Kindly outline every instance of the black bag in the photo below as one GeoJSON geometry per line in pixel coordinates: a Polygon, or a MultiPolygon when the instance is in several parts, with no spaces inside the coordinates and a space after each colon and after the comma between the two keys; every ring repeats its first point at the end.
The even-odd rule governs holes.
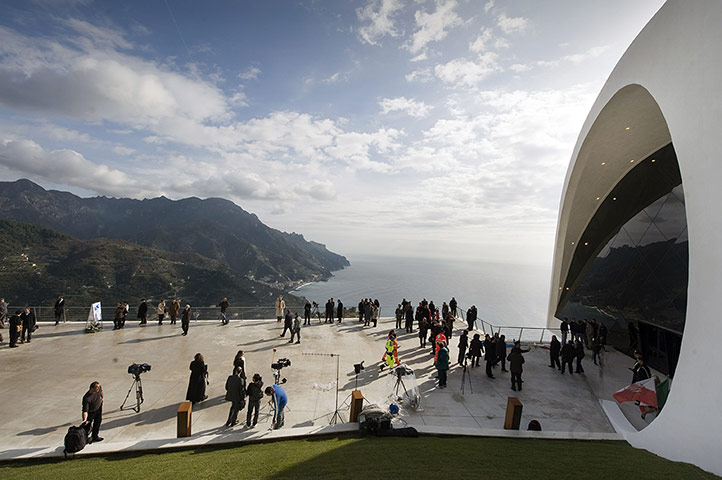
{"type": "Polygon", "coordinates": [[[73,426],[69,427],[68,432],[65,437],[64,442],[64,448],[63,452],[66,458],[67,458],[68,453],[74,454],[82,450],[88,444],[89,428],[90,425],[86,423],[79,426],[73,426]]]}

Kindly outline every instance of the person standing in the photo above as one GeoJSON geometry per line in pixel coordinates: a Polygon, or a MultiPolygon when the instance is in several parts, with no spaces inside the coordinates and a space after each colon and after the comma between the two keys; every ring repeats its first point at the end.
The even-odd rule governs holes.
{"type": "Polygon", "coordinates": [[[234,358],[233,363],[233,371],[240,370],[239,374],[242,378],[246,378],[246,373],[245,359],[243,350],[239,350],[234,358]]]}
{"type": "Polygon", "coordinates": [[[458,359],[458,364],[463,365],[466,352],[468,345],[468,330],[464,330],[460,336],[458,346],[459,350],[458,359]]]}
{"type": "Polygon", "coordinates": [[[304,306],[304,325],[310,325],[311,309],[312,308],[311,304],[309,300],[306,300],[306,302],[304,306]]]}
{"type": "Polygon", "coordinates": [[[190,364],[189,368],[191,372],[187,391],[186,400],[196,403],[207,399],[207,395],[205,393],[208,373],[207,366],[204,361],[204,357],[201,353],[197,353],[194,357],[194,359],[190,364]]]}
{"type": "Polygon", "coordinates": [[[413,333],[414,310],[411,304],[411,302],[407,302],[404,310],[405,320],[405,329],[407,333],[413,333]]]}
{"type": "Polygon", "coordinates": [[[436,363],[436,367],[438,372],[438,377],[439,383],[438,385],[440,389],[446,388],[447,384],[447,374],[449,367],[449,353],[446,341],[442,340],[443,341],[438,342],[439,348],[437,355],[436,363]]]}
{"type": "Polygon", "coordinates": [[[173,299],[171,302],[169,309],[170,323],[172,324],[176,324],[176,319],[178,314],[180,310],[180,303],[177,299],[173,299]]]}
{"type": "Polygon", "coordinates": [[[480,338],[480,334],[476,333],[473,337],[470,343],[469,353],[471,357],[471,367],[479,367],[480,359],[482,355],[482,348],[483,344],[480,338]]]}
{"type": "Polygon", "coordinates": [[[231,402],[228,418],[225,426],[230,427],[235,426],[238,422],[237,420],[238,414],[245,406],[245,387],[243,378],[240,376],[241,370],[237,368],[227,379],[225,386],[226,391],[225,400],[231,402]]]}
{"type": "Polygon", "coordinates": [[[260,402],[263,397],[263,383],[262,378],[258,373],[254,373],[252,383],[248,385],[246,392],[248,396],[248,404],[246,424],[247,427],[252,428],[256,426],[258,419],[260,406],[260,402]]]}
{"type": "Polygon", "coordinates": [[[522,390],[522,376],[524,359],[522,353],[519,342],[517,341],[509,354],[507,358],[510,364],[509,369],[511,373],[511,388],[513,391],[522,390]]]}
{"type": "Polygon", "coordinates": [[[21,334],[22,326],[21,310],[17,310],[9,319],[9,347],[14,348],[18,347],[17,343],[19,338],[21,334]]]}
{"type": "Polygon", "coordinates": [[[293,343],[294,335],[295,335],[297,339],[296,344],[300,344],[300,338],[301,325],[300,318],[297,313],[294,316],[293,323],[291,329],[291,337],[289,343],[293,343]]]}
{"type": "Polygon", "coordinates": [[[165,315],[166,309],[166,304],[165,299],[162,299],[160,303],[157,305],[156,312],[158,316],[158,324],[161,325],[165,315]]]}
{"type": "Polygon", "coordinates": [[[502,372],[509,372],[506,368],[506,357],[507,359],[506,350],[506,342],[505,335],[502,335],[496,339],[497,363],[501,363],[501,367],[502,372]]]}
{"type": "Polygon", "coordinates": [[[265,389],[265,394],[271,397],[272,402],[274,406],[274,414],[272,420],[272,429],[278,429],[283,427],[285,418],[284,409],[287,404],[288,399],[286,393],[280,385],[273,384],[275,385],[270,386],[265,389]]]}
{"type": "Polygon", "coordinates": [[[147,315],[148,307],[146,301],[146,299],[141,299],[141,302],[138,308],[137,313],[137,318],[140,319],[139,325],[143,325],[147,324],[147,315]]]}
{"type": "Polygon", "coordinates": [[[555,367],[561,371],[561,366],[559,356],[560,358],[561,344],[555,335],[553,335],[551,340],[550,347],[550,363],[549,367],[553,368],[555,367]]]}
{"type": "Polygon", "coordinates": [[[59,295],[54,305],[55,326],[57,326],[61,320],[64,316],[64,306],[65,302],[63,296],[59,295]]]}
{"type": "Polygon", "coordinates": [[[4,298],[0,298],[0,328],[4,328],[5,326],[5,322],[7,318],[7,308],[8,306],[4,298]]]}
{"type": "Polygon", "coordinates": [[[127,301],[124,301],[123,304],[123,308],[124,306],[122,321],[120,327],[123,328],[125,324],[126,318],[129,312],[129,305],[127,301]]]}
{"type": "Polygon", "coordinates": [[[99,442],[103,441],[103,438],[99,436],[99,431],[102,420],[102,407],[104,399],[103,390],[99,382],[95,381],[90,384],[89,389],[82,398],[82,421],[91,432],[91,437],[88,443],[99,442]]]}
{"type": "Polygon", "coordinates": [[[282,321],[284,315],[285,305],[285,301],[284,301],[282,296],[279,296],[275,304],[275,311],[278,324],[282,321]]]}
{"type": "Polygon", "coordinates": [[[218,307],[220,307],[221,311],[221,320],[223,325],[227,325],[229,323],[228,318],[226,313],[228,306],[229,308],[229,303],[225,297],[224,297],[220,303],[219,302],[218,307]]]}
{"type": "Polygon", "coordinates": [[[560,327],[562,337],[561,342],[561,344],[566,345],[569,331],[569,325],[567,317],[565,317],[562,321],[560,327]]]}
{"type": "Polygon", "coordinates": [[[467,312],[467,320],[468,328],[470,332],[474,330],[475,330],[475,325],[477,317],[477,311],[476,306],[472,305],[467,312]]]}
{"type": "Polygon", "coordinates": [[[365,308],[365,304],[363,299],[361,300],[360,300],[358,304],[358,308],[359,322],[364,322],[365,308]]]}
{"type": "Polygon", "coordinates": [[[577,340],[575,343],[576,367],[576,374],[584,373],[584,370],[582,366],[582,360],[585,356],[584,347],[583,343],[581,341],[577,340]]]}
{"type": "Polygon", "coordinates": [[[449,302],[449,306],[451,315],[455,317],[457,316],[457,308],[458,304],[454,296],[449,302]]]}
{"type": "Polygon", "coordinates": [[[564,374],[567,367],[568,367],[569,373],[573,375],[573,361],[576,355],[576,352],[571,339],[567,343],[562,346],[561,352],[561,363],[562,361],[561,373],[564,374]]]}
{"type": "Polygon", "coordinates": [[[341,300],[337,298],[337,319],[338,323],[341,323],[343,319],[343,310],[344,306],[341,300]]]}
{"type": "Polygon", "coordinates": [[[398,304],[396,309],[395,312],[396,323],[395,328],[397,329],[401,329],[401,327],[404,311],[403,313],[401,304],[398,304]]]}
{"type": "Polygon", "coordinates": [[[286,310],[284,322],[284,328],[282,334],[279,336],[284,338],[286,331],[290,331],[292,329],[293,321],[293,316],[288,308],[286,310]]]}
{"type": "Polygon", "coordinates": [[[486,373],[487,377],[493,379],[495,378],[492,371],[492,368],[496,360],[497,355],[496,352],[496,347],[495,343],[489,335],[487,334],[484,341],[484,357],[486,365],[486,373]]]}
{"type": "Polygon", "coordinates": [[[124,314],[124,306],[122,302],[118,302],[114,315],[114,325],[113,330],[117,330],[121,328],[121,324],[123,320],[124,314]]]}
{"type": "Polygon", "coordinates": [[[426,318],[422,316],[419,321],[419,332],[418,332],[420,343],[420,348],[426,348],[426,341],[429,327],[426,318]]]}
{"type": "Polygon", "coordinates": [[[183,336],[187,335],[189,328],[191,313],[191,307],[188,303],[182,312],[181,316],[181,320],[182,334],[183,336]]]}
{"type": "Polygon", "coordinates": [[[32,333],[36,328],[36,320],[34,314],[29,307],[25,307],[23,312],[21,315],[22,320],[21,339],[21,343],[24,343],[27,338],[27,343],[31,342],[32,333]]]}

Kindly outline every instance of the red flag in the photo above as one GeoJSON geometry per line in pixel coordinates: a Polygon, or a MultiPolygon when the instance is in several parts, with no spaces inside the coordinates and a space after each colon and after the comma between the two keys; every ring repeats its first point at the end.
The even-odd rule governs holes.
{"type": "Polygon", "coordinates": [[[641,405],[645,405],[658,408],[654,378],[650,378],[632,384],[619,390],[613,394],[613,397],[620,403],[628,401],[638,401],[641,405]]]}

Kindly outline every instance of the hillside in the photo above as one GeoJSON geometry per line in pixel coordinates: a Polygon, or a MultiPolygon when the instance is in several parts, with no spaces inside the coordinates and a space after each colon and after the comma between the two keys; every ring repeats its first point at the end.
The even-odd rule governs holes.
{"type": "Polygon", "coordinates": [[[0,249],[2,256],[0,267],[0,294],[11,304],[47,305],[52,303],[57,295],[61,293],[73,298],[72,303],[85,305],[98,300],[110,306],[122,299],[136,304],[143,297],[158,299],[176,297],[195,305],[215,305],[224,296],[230,298],[235,306],[271,305],[275,297],[284,292],[236,274],[217,260],[208,259],[194,253],[171,253],[132,244],[120,240],[102,239],[80,240],[45,227],[0,219],[0,249]]]}
{"type": "Polygon", "coordinates": [[[230,201],[217,198],[204,199],[190,198],[174,201],[163,197],[140,200],[101,197],[83,198],[67,192],[47,190],[28,180],[19,180],[14,182],[0,182],[0,218],[46,226],[80,239],[112,238],[174,253],[194,253],[217,261],[225,265],[237,275],[281,289],[300,283],[327,278],[333,272],[350,264],[346,258],[330,251],[320,243],[306,241],[302,235],[278,231],[263,224],[256,215],[247,212],[230,201]]]}

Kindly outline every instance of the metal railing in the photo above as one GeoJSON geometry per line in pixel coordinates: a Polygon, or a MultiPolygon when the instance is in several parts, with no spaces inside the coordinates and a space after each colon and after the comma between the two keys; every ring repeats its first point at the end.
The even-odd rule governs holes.
{"type": "MultiPolygon", "coordinates": [[[[504,335],[508,341],[519,340],[525,343],[549,343],[553,334],[561,339],[561,332],[559,328],[495,325],[484,319],[477,317],[475,327],[484,334],[492,335],[496,333],[504,335]]],[[[226,313],[228,320],[276,319],[275,307],[270,306],[228,307],[226,313]]],[[[192,320],[196,321],[209,320],[220,320],[221,315],[220,307],[192,307],[192,320]]],[[[64,310],[63,322],[85,322],[88,318],[90,307],[83,307],[67,306],[64,310]]],[[[44,322],[55,322],[55,317],[53,306],[31,306],[37,321],[44,322]]],[[[113,322],[116,306],[101,306],[102,318],[105,321],[113,322]]],[[[156,306],[148,303],[147,321],[158,321],[156,306]]],[[[457,322],[466,323],[466,310],[457,306],[457,322]]],[[[133,321],[137,319],[137,306],[129,309],[125,321],[133,321]]],[[[345,318],[357,318],[356,306],[350,306],[344,313],[345,318]]],[[[312,319],[325,319],[325,308],[321,305],[318,312],[313,312],[312,319]]],[[[380,308],[379,317],[384,313],[395,312],[396,306],[382,306],[380,308]]],[[[291,311],[296,312],[303,316],[303,307],[290,307],[291,311]]],[[[25,307],[8,306],[8,314],[25,307]]],[[[168,312],[164,318],[169,319],[168,312]]],[[[177,318],[180,319],[180,311],[177,318]]]]}

